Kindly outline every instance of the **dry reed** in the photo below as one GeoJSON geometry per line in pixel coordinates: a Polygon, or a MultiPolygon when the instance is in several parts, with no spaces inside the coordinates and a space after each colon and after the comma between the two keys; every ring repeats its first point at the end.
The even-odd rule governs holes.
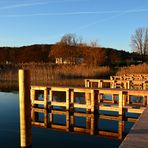
{"type": "Polygon", "coordinates": [[[19,65],[15,66],[18,67],[13,69],[13,68],[5,70],[1,70],[0,75],[0,80],[13,80],[17,81],[17,69],[18,71],[19,67],[23,67],[25,69],[29,69],[31,72],[31,83],[37,85],[37,84],[44,85],[61,85],[66,86],[64,85],[76,86],[80,86],[84,85],[84,80],[82,79],[89,78],[104,78],[109,77],[110,73],[110,68],[106,66],[98,67],[91,67],[84,65],[54,65],[42,63],[30,63],[28,64],[19,65]]]}
{"type": "Polygon", "coordinates": [[[144,63],[145,64],[133,65],[132,65],[128,67],[123,67],[117,71],[116,75],[132,74],[148,74],[148,64],[144,63]]]}

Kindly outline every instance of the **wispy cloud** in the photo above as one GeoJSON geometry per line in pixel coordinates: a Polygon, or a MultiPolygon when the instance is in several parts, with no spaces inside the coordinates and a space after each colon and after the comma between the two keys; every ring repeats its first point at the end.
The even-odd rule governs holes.
{"type": "Polygon", "coordinates": [[[41,16],[59,16],[74,15],[90,15],[97,14],[95,15],[100,14],[107,14],[118,13],[121,11],[84,11],[80,12],[66,12],[52,13],[40,13],[26,14],[19,14],[21,15],[17,14],[4,15],[0,15],[0,17],[26,17],[41,16]]]}
{"type": "MultiPolygon", "coordinates": [[[[51,13],[41,13],[25,14],[16,14],[0,15],[0,17],[26,17],[41,16],[59,16],[74,15],[92,15],[107,14],[117,14],[117,15],[109,17],[110,20],[110,18],[119,17],[121,15],[123,15],[133,13],[148,12],[148,8],[144,8],[146,9],[141,9],[129,10],[121,11],[117,10],[109,11],[88,11],[72,12],[67,12],[51,13]]],[[[45,4],[45,2],[43,3],[37,3],[27,4],[17,5],[9,7],[5,7],[5,9],[7,8],[22,7],[36,5],[41,5],[45,4]]],[[[102,20],[105,21],[109,19],[107,17],[107,19],[105,18],[102,20]]]]}
{"type": "Polygon", "coordinates": [[[29,1],[28,3],[18,4],[16,4],[5,6],[0,7],[0,10],[11,9],[19,8],[28,7],[39,5],[45,5],[51,3],[58,3],[73,2],[83,2],[88,0],[43,0],[45,1],[41,0],[31,0],[33,1],[29,1]]]}
{"type": "Polygon", "coordinates": [[[78,31],[89,28],[90,27],[103,22],[109,21],[116,18],[121,17],[127,14],[133,13],[148,12],[148,8],[144,8],[146,9],[134,9],[122,11],[118,11],[119,13],[115,15],[113,15],[109,17],[107,17],[103,19],[96,21],[83,25],[79,27],[76,31],[78,31]]]}
{"type": "Polygon", "coordinates": [[[44,5],[48,3],[49,2],[43,2],[35,1],[37,2],[27,3],[21,4],[17,4],[6,6],[0,7],[0,10],[12,9],[16,8],[29,7],[39,5],[44,5]]]}

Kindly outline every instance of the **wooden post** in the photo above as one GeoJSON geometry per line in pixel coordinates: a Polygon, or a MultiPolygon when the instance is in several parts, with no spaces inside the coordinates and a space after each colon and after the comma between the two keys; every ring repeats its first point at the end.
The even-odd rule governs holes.
{"type": "Polygon", "coordinates": [[[90,93],[86,91],[85,94],[86,107],[86,112],[89,113],[90,111],[90,102],[91,104],[90,99],[90,93]]]}
{"type": "Polygon", "coordinates": [[[85,83],[85,87],[89,87],[89,82],[86,78],[85,83]]]}
{"type": "Polygon", "coordinates": [[[116,95],[114,94],[112,94],[112,103],[114,104],[116,100],[116,95]]]}
{"type": "Polygon", "coordinates": [[[66,110],[69,110],[70,106],[70,101],[69,92],[69,88],[66,92],[66,110]]]}
{"type": "Polygon", "coordinates": [[[72,89],[70,89],[70,111],[74,111],[74,90],[72,89]]]}
{"type": "Polygon", "coordinates": [[[123,92],[121,90],[119,93],[119,115],[122,115],[123,113],[123,92]]]}
{"type": "Polygon", "coordinates": [[[100,80],[100,88],[103,88],[103,82],[104,81],[100,80]]]}
{"type": "Polygon", "coordinates": [[[123,100],[122,98],[123,101],[122,102],[124,108],[127,103],[128,92],[123,92],[123,100]]]}
{"type": "Polygon", "coordinates": [[[128,93],[127,98],[127,105],[130,105],[131,101],[131,97],[128,93]]]}
{"type": "Polygon", "coordinates": [[[90,97],[91,105],[91,113],[94,113],[95,109],[95,102],[94,98],[95,100],[95,95],[94,90],[91,90],[91,99],[90,97]]]}
{"type": "Polygon", "coordinates": [[[101,104],[99,103],[103,102],[103,94],[98,93],[98,103],[101,104]]]}
{"type": "Polygon", "coordinates": [[[90,87],[89,84],[89,80],[86,79],[85,82],[85,87],[90,87]]]}
{"type": "Polygon", "coordinates": [[[48,107],[48,91],[47,87],[44,91],[44,108],[47,109],[48,107]]]}
{"type": "Polygon", "coordinates": [[[23,69],[19,70],[19,97],[20,113],[20,143],[21,147],[31,147],[32,143],[32,139],[31,126],[31,108],[30,91],[30,74],[28,70],[21,70],[23,69]]]}
{"type": "Polygon", "coordinates": [[[147,96],[143,95],[143,106],[146,106],[147,104],[147,96]]]}
{"type": "Polygon", "coordinates": [[[115,88],[115,81],[114,79],[111,83],[110,81],[110,88],[115,88]]]}
{"type": "Polygon", "coordinates": [[[31,105],[34,106],[35,94],[35,90],[33,89],[31,89],[31,105]]]}
{"type": "Polygon", "coordinates": [[[53,97],[52,90],[51,88],[49,91],[49,99],[50,109],[52,109],[52,101],[53,97]]]}

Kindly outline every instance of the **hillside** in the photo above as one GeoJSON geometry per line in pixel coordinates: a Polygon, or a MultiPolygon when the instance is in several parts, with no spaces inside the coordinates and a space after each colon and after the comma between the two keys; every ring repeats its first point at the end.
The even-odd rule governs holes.
{"type": "Polygon", "coordinates": [[[19,47],[0,47],[0,62],[1,64],[8,63],[26,63],[33,62],[55,62],[56,55],[58,52],[56,51],[60,51],[60,55],[57,56],[65,57],[69,57],[69,51],[71,51],[70,54],[71,56],[75,55],[75,52],[84,59],[84,62],[89,65],[89,64],[94,65],[114,65],[124,63],[129,63],[133,62],[135,57],[134,54],[124,51],[120,51],[115,49],[109,48],[95,47],[75,47],[69,46],[66,49],[62,47],[58,48],[56,44],[54,45],[35,45],[19,47]],[[52,52],[55,51],[57,52],[52,52]],[[78,53],[79,51],[79,55],[78,53]]]}

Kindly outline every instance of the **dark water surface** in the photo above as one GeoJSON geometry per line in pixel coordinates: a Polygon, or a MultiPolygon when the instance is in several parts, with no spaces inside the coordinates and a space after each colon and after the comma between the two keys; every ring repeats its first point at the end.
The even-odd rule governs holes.
{"type": "MultiPolygon", "coordinates": [[[[122,140],[119,139],[114,137],[115,138],[110,138],[101,136],[96,134],[97,135],[91,135],[86,132],[82,133],[78,133],[70,131],[71,132],[62,131],[49,128],[41,128],[34,126],[32,126],[32,137],[33,143],[32,141],[33,148],[83,148],[81,147],[90,148],[115,148],[119,146],[122,141],[122,140]]],[[[19,148],[20,143],[19,132],[19,103],[18,92],[0,92],[0,148],[19,148]]],[[[99,119],[97,124],[101,130],[112,131],[118,133],[118,121],[105,119],[99,119]]],[[[57,115],[53,115],[53,120],[54,124],[65,124],[66,120],[64,115],[59,115],[55,114],[57,115]]],[[[86,117],[74,117],[75,119],[75,126],[80,127],[84,127],[85,129],[86,123],[86,117]]],[[[123,135],[126,135],[129,131],[133,124],[133,122],[127,122],[127,120],[124,124],[125,129],[123,135]]],[[[37,119],[41,118],[43,117],[40,117],[37,119]]],[[[51,116],[50,113],[49,116],[51,116]]]]}

